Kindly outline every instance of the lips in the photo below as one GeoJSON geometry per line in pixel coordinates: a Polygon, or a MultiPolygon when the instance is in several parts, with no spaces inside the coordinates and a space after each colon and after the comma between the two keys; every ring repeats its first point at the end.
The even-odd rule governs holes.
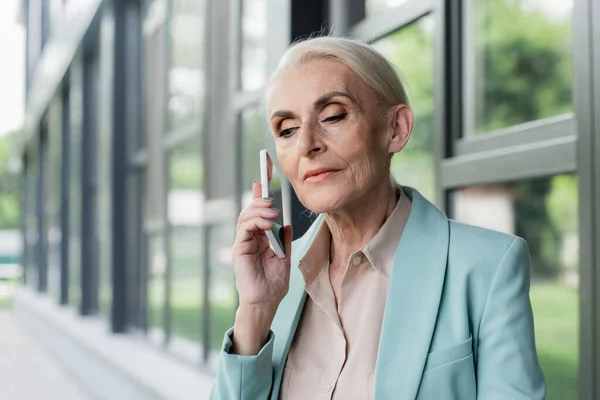
{"type": "Polygon", "coordinates": [[[318,168],[307,171],[304,175],[304,181],[310,183],[314,183],[322,181],[326,179],[330,176],[339,171],[335,169],[322,167],[323,168],[318,168]]]}

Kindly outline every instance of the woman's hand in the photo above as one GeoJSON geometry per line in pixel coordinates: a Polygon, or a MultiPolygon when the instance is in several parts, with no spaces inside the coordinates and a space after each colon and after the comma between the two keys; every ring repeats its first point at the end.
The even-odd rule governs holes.
{"type": "Polygon", "coordinates": [[[273,199],[266,200],[261,198],[261,183],[253,182],[253,200],[241,213],[238,220],[236,238],[233,250],[233,258],[236,280],[236,285],[239,297],[239,307],[236,314],[233,337],[233,352],[242,355],[256,355],[267,339],[272,321],[276,311],[281,301],[287,293],[289,287],[292,232],[291,226],[285,226],[284,233],[285,259],[279,259],[270,247],[265,231],[273,226],[273,220],[282,211],[272,209],[273,199]]]}

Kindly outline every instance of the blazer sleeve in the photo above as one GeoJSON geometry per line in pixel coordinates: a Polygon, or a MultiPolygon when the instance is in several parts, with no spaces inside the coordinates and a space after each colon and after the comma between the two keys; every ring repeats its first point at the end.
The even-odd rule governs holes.
{"type": "Polygon", "coordinates": [[[231,336],[234,328],[231,328],[225,335],[223,346],[221,351],[216,381],[213,386],[210,395],[210,400],[267,400],[271,391],[273,371],[272,358],[274,342],[274,333],[271,331],[267,342],[256,356],[242,356],[230,353],[232,343],[231,336]]]}
{"type": "Polygon", "coordinates": [[[477,398],[481,400],[492,400],[509,399],[513,400],[530,399],[544,399],[546,394],[545,380],[539,363],[535,344],[533,314],[529,297],[530,279],[530,260],[528,246],[522,238],[515,238],[504,255],[495,273],[483,314],[479,331],[477,351],[477,398]]]}

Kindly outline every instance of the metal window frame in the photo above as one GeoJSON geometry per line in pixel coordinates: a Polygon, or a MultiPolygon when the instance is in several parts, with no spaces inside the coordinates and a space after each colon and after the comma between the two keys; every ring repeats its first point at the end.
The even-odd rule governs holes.
{"type": "Polygon", "coordinates": [[[98,188],[96,143],[98,139],[98,104],[97,89],[99,73],[99,50],[97,46],[83,49],[83,94],[82,161],[81,167],[82,175],[81,232],[81,295],[80,314],[84,316],[95,315],[98,311],[98,291],[99,279],[97,226],[97,192],[98,188]]]}
{"type": "Polygon", "coordinates": [[[37,256],[37,269],[38,273],[37,284],[37,290],[42,293],[47,292],[48,287],[48,249],[47,230],[48,226],[46,209],[47,195],[47,185],[48,181],[47,176],[48,146],[48,119],[46,115],[41,121],[38,142],[37,152],[38,162],[36,166],[38,167],[37,174],[37,202],[36,206],[37,220],[37,246],[36,250],[37,256]]]}
{"type": "Polygon", "coordinates": [[[449,190],[467,186],[527,179],[573,172],[577,171],[577,137],[573,135],[568,137],[541,141],[525,145],[499,148],[444,160],[441,164],[441,183],[444,189],[449,190]]]}
{"type": "Polygon", "coordinates": [[[61,89],[62,112],[61,135],[61,184],[60,193],[61,199],[60,214],[61,236],[60,256],[61,262],[60,271],[60,304],[64,306],[69,305],[69,287],[70,269],[69,252],[70,230],[70,214],[69,210],[70,204],[70,125],[71,118],[70,113],[70,91],[69,78],[64,80],[61,89]]]}
{"type": "Polygon", "coordinates": [[[599,398],[600,394],[600,274],[598,268],[600,260],[600,250],[597,245],[600,238],[600,185],[598,181],[600,173],[600,119],[597,114],[600,109],[600,41],[600,6],[592,0],[575,0],[573,14],[574,78],[574,109],[578,127],[579,187],[580,280],[580,306],[579,383],[579,398],[583,400],[599,398]]]}
{"type": "Polygon", "coordinates": [[[592,348],[595,353],[595,361],[592,373],[594,373],[593,379],[596,383],[595,392],[595,398],[600,398],[600,246],[597,245],[600,241],[600,130],[600,4],[590,0],[592,10],[591,14],[593,30],[592,34],[593,52],[594,57],[592,68],[594,72],[593,83],[594,113],[594,131],[592,135],[594,138],[594,154],[592,158],[595,163],[593,167],[593,181],[596,183],[594,196],[595,228],[593,239],[596,244],[595,249],[594,261],[595,269],[595,286],[594,290],[595,300],[594,304],[595,326],[595,334],[592,340],[596,348],[592,348]]]}

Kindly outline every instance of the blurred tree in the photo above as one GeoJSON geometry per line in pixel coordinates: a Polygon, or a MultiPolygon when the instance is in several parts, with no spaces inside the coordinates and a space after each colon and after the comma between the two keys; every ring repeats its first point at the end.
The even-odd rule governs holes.
{"type": "Polygon", "coordinates": [[[204,167],[202,153],[202,147],[201,138],[195,138],[190,142],[186,143],[183,147],[179,148],[171,153],[169,162],[170,166],[170,185],[171,189],[189,189],[202,190],[204,187],[204,167]]]}
{"type": "Polygon", "coordinates": [[[529,0],[488,0],[477,2],[476,13],[476,48],[467,50],[476,52],[478,65],[477,71],[476,128],[478,133],[526,122],[571,111],[572,97],[571,16],[569,12],[561,16],[553,15],[547,11],[553,6],[541,6],[529,0]]]}
{"type": "Polygon", "coordinates": [[[10,155],[10,141],[13,134],[8,134],[0,139],[0,229],[19,229],[20,225],[20,191],[21,193],[20,179],[18,175],[10,172],[8,168],[10,155]]]}

